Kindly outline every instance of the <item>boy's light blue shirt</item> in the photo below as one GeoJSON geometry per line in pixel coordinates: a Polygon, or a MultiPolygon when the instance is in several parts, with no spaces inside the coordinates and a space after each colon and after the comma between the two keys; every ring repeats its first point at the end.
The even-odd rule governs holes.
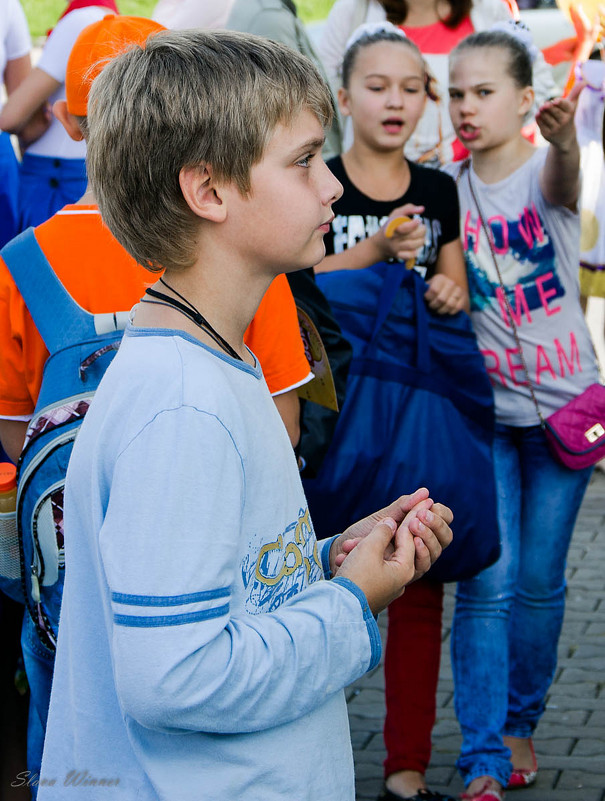
{"type": "Polygon", "coordinates": [[[66,799],[69,787],[81,800],[102,798],[194,800],[275,799],[354,799],[352,756],[343,688],[379,661],[380,645],[376,624],[359,589],[346,580],[323,581],[329,544],[317,545],[290,443],[260,371],[209,349],[183,333],[129,328],[117,356],[101,384],[76,443],[68,473],[65,514],[66,573],[57,658],[41,778],[40,799],[66,799]]]}

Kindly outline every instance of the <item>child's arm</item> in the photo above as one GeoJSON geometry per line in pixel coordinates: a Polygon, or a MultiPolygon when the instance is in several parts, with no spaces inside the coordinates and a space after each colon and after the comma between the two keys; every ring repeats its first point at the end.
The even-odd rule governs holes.
{"type": "Polygon", "coordinates": [[[9,97],[6,103],[0,112],[0,129],[13,134],[19,134],[33,116],[56,90],[60,87],[61,83],[39,68],[34,68],[9,97]]]}
{"type": "Polygon", "coordinates": [[[428,282],[429,288],[424,296],[430,308],[440,314],[454,314],[461,310],[470,311],[468,283],[461,242],[459,238],[442,246],[439,252],[436,268],[436,273],[428,282]]]}
{"type": "Polygon", "coordinates": [[[296,448],[300,439],[300,403],[296,388],[272,397],[282,420],[287,431],[293,448],[296,448]]]}
{"type": "Polygon", "coordinates": [[[27,55],[8,61],[5,68],[4,77],[4,82],[6,89],[7,95],[11,95],[28,75],[31,71],[31,61],[29,53],[27,55]]]}
{"type": "Polygon", "coordinates": [[[578,83],[573,88],[567,98],[557,98],[544,104],[535,118],[543,136],[550,144],[540,179],[542,193],[547,202],[553,205],[565,206],[574,212],[577,208],[577,202],[580,188],[579,183],[580,152],[576,137],[574,115],[578,97],[583,88],[583,83],[578,83]]]}
{"type": "Polygon", "coordinates": [[[0,442],[6,453],[12,461],[16,464],[22,451],[28,424],[27,422],[18,420],[0,419],[0,442]]]}
{"type": "MultiPolygon", "coordinates": [[[[424,244],[426,230],[419,220],[415,219],[398,226],[395,233],[388,239],[385,234],[388,221],[375,234],[359,242],[353,247],[336,254],[329,255],[314,268],[316,273],[330,272],[340,270],[360,269],[390,258],[399,259],[403,261],[415,257],[416,253],[424,244]]],[[[425,207],[407,204],[391,211],[390,218],[405,216],[410,217],[415,214],[421,214],[425,207]]]]}
{"type": "Polygon", "coordinates": [[[288,549],[281,543],[280,498],[274,500],[275,530],[255,543],[243,541],[242,518],[246,493],[242,459],[228,431],[213,416],[188,408],[161,413],[131,442],[112,466],[110,498],[98,541],[112,614],[111,646],[114,676],[121,709],[142,726],[164,731],[257,732],[302,717],[375,664],[380,657],[379,633],[372,613],[399,594],[415,574],[416,545],[407,525],[399,527],[392,555],[385,554],[398,523],[380,525],[358,545],[342,576],[330,581],[317,581],[299,594],[292,590],[312,567],[311,547],[302,562],[294,558],[305,542],[305,532],[288,549]],[[158,455],[166,453],[166,443],[179,441],[167,465],[157,465],[158,455]],[[250,592],[249,582],[253,582],[250,612],[244,600],[250,592]]]}

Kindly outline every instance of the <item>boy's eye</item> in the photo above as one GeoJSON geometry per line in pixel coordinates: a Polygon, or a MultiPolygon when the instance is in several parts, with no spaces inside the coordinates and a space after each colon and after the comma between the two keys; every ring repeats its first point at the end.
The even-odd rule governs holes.
{"type": "Polygon", "coordinates": [[[488,89],[480,89],[478,92],[478,93],[480,97],[484,97],[490,95],[492,92],[492,90],[488,89]]]}
{"type": "Polygon", "coordinates": [[[316,154],[307,154],[296,162],[296,165],[301,167],[308,168],[310,167],[310,162],[313,157],[316,154]]]}
{"type": "Polygon", "coordinates": [[[383,90],[385,86],[379,85],[370,85],[367,87],[370,91],[375,92],[379,92],[383,90]]]}
{"type": "Polygon", "coordinates": [[[415,94],[419,93],[420,89],[418,87],[414,87],[410,86],[405,88],[405,92],[409,94],[415,94]]]}
{"type": "Polygon", "coordinates": [[[450,99],[459,99],[462,97],[462,93],[458,91],[451,90],[450,89],[449,94],[450,99]]]}

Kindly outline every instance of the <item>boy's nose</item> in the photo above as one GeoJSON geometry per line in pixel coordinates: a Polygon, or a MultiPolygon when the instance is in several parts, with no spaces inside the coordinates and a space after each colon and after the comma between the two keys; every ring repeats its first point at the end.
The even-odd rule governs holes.
{"type": "Polygon", "coordinates": [[[342,197],[344,189],[341,183],[333,174],[324,162],[324,176],[322,184],[321,198],[324,205],[329,205],[335,202],[342,197]]]}
{"type": "Polygon", "coordinates": [[[342,185],[339,180],[332,176],[333,180],[332,192],[331,193],[330,203],[334,203],[343,196],[344,189],[342,185]]]}

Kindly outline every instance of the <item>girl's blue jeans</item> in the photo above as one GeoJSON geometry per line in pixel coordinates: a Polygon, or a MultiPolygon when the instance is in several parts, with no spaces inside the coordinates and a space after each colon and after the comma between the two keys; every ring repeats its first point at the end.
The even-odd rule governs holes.
{"type": "Polygon", "coordinates": [[[494,445],[494,465],[498,495],[498,512],[502,549],[500,560],[474,578],[458,585],[452,635],[452,657],[455,686],[455,708],[464,739],[457,766],[467,786],[477,776],[489,775],[506,787],[511,772],[510,751],[503,743],[502,735],[530,738],[544,710],[545,698],[556,668],[558,642],[564,614],[566,557],[576,518],[592,469],[573,471],[558,463],[551,455],[539,425],[525,428],[497,425],[494,445]]]}

